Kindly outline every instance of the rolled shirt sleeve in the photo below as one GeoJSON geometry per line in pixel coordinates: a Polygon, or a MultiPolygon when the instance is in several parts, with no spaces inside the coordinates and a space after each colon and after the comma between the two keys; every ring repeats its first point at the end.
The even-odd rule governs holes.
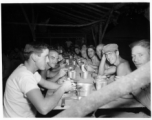
{"type": "Polygon", "coordinates": [[[19,86],[24,95],[26,96],[26,94],[30,91],[34,89],[40,89],[38,85],[38,84],[41,79],[41,77],[37,71],[35,74],[31,75],[26,75],[23,77],[22,78],[19,83],[19,86]]]}

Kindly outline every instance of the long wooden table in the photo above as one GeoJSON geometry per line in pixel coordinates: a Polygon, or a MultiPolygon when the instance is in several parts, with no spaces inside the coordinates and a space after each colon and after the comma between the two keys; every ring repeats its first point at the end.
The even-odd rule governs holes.
{"type": "MultiPolygon", "coordinates": [[[[121,97],[123,98],[119,98],[103,106],[99,106],[99,109],[107,109],[122,108],[140,108],[144,107],[144,106],[134,99],[132,98],[125,98],[121,97]]],[[[58,105],[54,108],[57,110],[61,110],[69,108],[71,105],[77,102],[82,99],[83,99],[83,97],[80,99],[78,99],[76,95],[72,94],[64,94],[58,105]],[[63,107],[61,107],[62,99],[65,99],[65,106],[63,107]]],[[[93,83],[94,79],[91,74],[92,73],[89,73],[87,79],[83,79],[81,76],[82,72],[80,67],[76,67],[76,78],[74,80],[78,82],[89,83],[93,83]]],[[[94,90],[95,92],[95,89],[94,90]]]]}
{"type": "MultiPolygon", "coordinates": [[[[108,109],[123,108],[144,108],[144,106],[134,99],[132,98],[119,98],[103,106],[99,106],[99,109],[108,109]]],[[[77,103],[75,102],[79,102],[79,100],[83,99],[83,97],[80,99],[79,99],[75,96],[71,96],[67,94],[64,94],[62,98],[58,104],[55,108],[56,109],[60,110],[69,108],[71,105],[77,103]],[[61,106],[63,98],[64,100],[65,98],[65,105],[63,107],[61,106]]]]}
{"type": "MultiPolygon", "coordinates": [[[[108,112],[112,110],[115,111],[119,109],[121,111],[125,111],[125,109],[131,109],[129,110],[134,111],[134,109],[139,109],[137,110],[145,109],[145,107],[137,101],[135,99],[131,98],[119,98],[115,100],[110,102],[111,103],[106,104],[102,106],[99,106],[98,111],[95,113],[99,113],[99,114],[104,112],[108,110],[108,112]]],[[[82,98],[83,100],[83,96],[81,99],[78,99],[76,95],[74,95],[71,93],[67,93],[63,95],[61,100],[59,102],[57,106],[46,116],[39,115],[38,117],[52,117],[57,114],[66,109],[70,108],[71,105],[77,103],[75,102],[79,102],[82,98]],[[63,99],[65,99],[65,105],[61,107],[61,104],[63,99]]],[[[77,66],[75,70],[76,70],[76,78],[74,80],[75,82],[92,83],[93,83],[94,79],[91,74],[92,73],[89,73],[87,79],[83,79],[81,76],[82,72],[80,68],[80,67],[77,66]]]]}

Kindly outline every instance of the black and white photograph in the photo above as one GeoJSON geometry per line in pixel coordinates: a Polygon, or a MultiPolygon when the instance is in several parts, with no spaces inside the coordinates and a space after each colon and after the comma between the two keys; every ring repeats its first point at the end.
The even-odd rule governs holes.
{"type": "Polygon", "coordinates": [[[41,1],[25,3],[21,1],[22,2],[1,3],[1,58],[2,82],[1,86],[2,94],[2,118],[151,118],[151,92],[150,47],[150,2],[142,1],[144,2],[110,2],[102,1],[96,2],[92,1],[84,2],[39,2],[41,1]]]}

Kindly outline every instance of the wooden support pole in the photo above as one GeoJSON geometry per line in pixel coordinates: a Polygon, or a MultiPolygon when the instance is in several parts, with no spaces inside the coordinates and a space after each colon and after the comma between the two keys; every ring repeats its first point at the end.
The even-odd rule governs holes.
{"type": "Polygon", "coordinates": [[[114,82],[110,84],[95,92],[94,92],[88,96],[82,99],[78,102],[74,104],[68,109],[62,112],[55,116],[56,117],[83,117],[97,109],[102,106],[118,98],[127,94],[144,86],[150,83],[150,62],[149,62],[140,68],[129,74],[122,79],[114,82]]]}
{"type": "Polygon", "coordinates": [[[99,25],[99,35],[98,44],[102,43],[102,38],[101,40],[102,36],[102,22],[100,22],[99,25]]]}
{"type": "Polygon", "coordinates": [[[109,24],[112,14],[114,10],[113,8],[110,13],[107,21],[102,34],[101,40],[101,42],[103,38],[109,24]]]}
{"type": "Polygon", "coordinates": [[[35,33],[34,29],[31,24],[25,11],[22,5],[21,4],[21,8],[23,12],[23,13],[28,24],[32,33],[33,39],[35,42],[35,33]]]}
{"type": "Polygon", "coordinates": [[[91,30],[92,30],[93,41],[94,41],[96,47],[96,38],[94,30],[94,26],[91,30]]]}

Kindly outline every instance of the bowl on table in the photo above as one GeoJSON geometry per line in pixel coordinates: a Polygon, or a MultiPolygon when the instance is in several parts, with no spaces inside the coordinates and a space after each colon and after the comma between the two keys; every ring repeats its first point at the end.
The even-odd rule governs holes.
{"type": "Polygon", "coordinates": [[[76,84],[76,88],[78,92],[78,95],[81,96],[89,96],[87,95],[91,94],[93,88],[93,84],[89,83],[87,83],[77,82],[76,84]]]}

